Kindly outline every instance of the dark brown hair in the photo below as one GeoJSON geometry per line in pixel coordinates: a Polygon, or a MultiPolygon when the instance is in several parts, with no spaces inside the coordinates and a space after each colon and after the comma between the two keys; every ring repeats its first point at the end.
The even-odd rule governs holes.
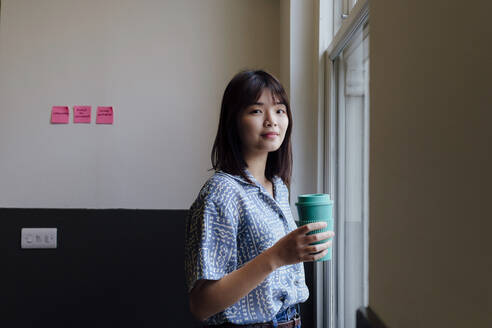
{"type": "Polygon", "coordinates": [[[239,115],[244,109],[257,102],[260,97],[263,90],[268,89],[277,100],[285,105],[289,121],[288,127],[283,141],[279,149],[268,154],[265,172],[265,177],[271,181],[274,175],[278,175],[290,190],[290,185],[292,170],[292,150],[291,143],[292,117],[289,103],[285,90],[277,79],[268,73],[262,70],[246,70],[240,72],[234,76],[225,89],[222,100],[218,130],[212,150],[211,157],[213,169],[223,171],[233,175],[239,175],[248,181],[251,182],[245,174],[244,170],[247,166],[241,151],[241,141],[238,132],[237,124],[239,115]]]}

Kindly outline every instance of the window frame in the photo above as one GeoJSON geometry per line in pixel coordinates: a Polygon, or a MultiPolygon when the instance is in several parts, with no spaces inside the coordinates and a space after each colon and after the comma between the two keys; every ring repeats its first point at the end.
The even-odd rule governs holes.
{"type": "MultiPolygon", "coordinates": [[[[322,141],[318,148],[319,156],[322,160],[323,168],[317,172],[322,172],[318,180],[318,185],[322,185],[323,192],[332,195],[333,199],[338,199],[340,192],[337,188],[337,176],[343,168],[338,165],[339,154],[343,151],[339,147],[338,135],[343,135],[339,129],[339,117],[338,106],[344,105],[338,103],[339,95],[344,90],[337,90],[337,85],[343,71],[338,69],[337,59],[356,33],[369,19],[369,0],[358,0],[353,8],[349,9],[349,0],[333,1],[331,7],[323,13],[323,7],[327,8],[325,0],[318,0],[320,20],[331,19],[330,26],[329,45],[322,54],[324,61],[318,66],[319,74],[323,77],[324,85],[319,85],[323,93],[322,98],[322,112],[318,117],[323,119],[323,127],[321,136],[322,141]],[[341,27],[337,30],[336,28],[341,19],[341,27]],[[344,11],[350,11],[346,15],[344,11]]],[[[338,259],[335,250],[342,246],[337,243],[337,238],[335,238],[333,260],[314,264],[314,281],[316,285],[315,302],[316,317],[315,324],[316,328],[343,328],[338,326],[339,322],[337,304],[337,286],[342,283],[343,276],[339,271],[335,263],[338,259]],[[328,313],[324,310],[328,309],[328,313]]],[[[368,285],[368,231],[367,226],[364,230],[364,274],[366,287],[368,285]]],[[[365,151],[363,155],[365,163],[368,163],[368,146],[369,140],[364,140],[365,151]]],[[[320,48],[326,40],[326,36],[323,37],[323,31],[318,31],[318,40],[320,48]]],[[[368,196],[367,187],[364,193],[364,203],[368,204],[368,196]]],[[[366,119],[364,129],[368,131],[370,120],[366,119]]],[[[364,293],[364,303],[368,302],[367,288],[364,293]]],[[[336,216],[338,210],[335,205],[334,212],[336,216]]],[[[319,28],[324,26],[320,21],[319,28]]],[[[368,166],[363,168],[368,171],[368,166]]],[[[338,234],[343,233],[337,230],[338,234]]]]}

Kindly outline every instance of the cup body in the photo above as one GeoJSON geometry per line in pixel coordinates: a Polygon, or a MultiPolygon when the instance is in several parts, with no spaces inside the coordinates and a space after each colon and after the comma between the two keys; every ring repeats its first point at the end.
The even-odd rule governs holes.
{"type": "MultiPolygon", "coordinates": [[[[328,194],[307,194],[303,195],[299,195],[298,201],[296,204],[299,216],[299,226],[301,226],[310,223],[323,221],[327,223],[327,227],[323,229],[320,229],[309,232],[308,235],[314,234],[327,231],[333,231],[334,227],[334,222],[332,212],[333,206],[333,202],[328,194]]],[[[326,261],[332,259],[332,247],[330,247],[327,254],[322,258],[316,261],[326,261]]],[[[333,238],[329,238],[324,240],[312,243],[311,245],[323,243],[333,238]]]]}

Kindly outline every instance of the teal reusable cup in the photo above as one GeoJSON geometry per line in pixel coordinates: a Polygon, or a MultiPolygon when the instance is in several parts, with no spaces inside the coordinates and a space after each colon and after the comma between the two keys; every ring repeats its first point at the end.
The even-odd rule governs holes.
{"type": "MultiPolygon", "coordinates": [[[[327,227],[323,229],[315,230],[308,233],[308,235],[328,231],[333,231],[334,222],[332,214],[333,204],[333,200],[331,200],[329,194],[306,194],[298,196],[298,201],[296,204],[299,216],[299,226],[301,226],[309,223],[322,221],[327,222],[327,227]]],[[[330,247],[327,254],[322,258],[316,261],[326,261],[332,259],[332,247],[330,247]]],[[[333,238],[329,238],[324,240],[312,243],[311,245],[323,243],[333,238]]]]}

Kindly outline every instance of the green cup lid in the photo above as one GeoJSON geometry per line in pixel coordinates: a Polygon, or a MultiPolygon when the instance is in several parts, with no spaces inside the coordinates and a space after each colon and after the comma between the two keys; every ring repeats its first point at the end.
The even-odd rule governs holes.
{"type": "Polygon", "coordinates": [[[299,195],[298,197],[298,201],[296,204],[308,205],[312,205],[326,203],[330,204],[333,202],[330,198],[330,194],[325,194],[320,193],[316,194],[307,194],[299,195]]]}

